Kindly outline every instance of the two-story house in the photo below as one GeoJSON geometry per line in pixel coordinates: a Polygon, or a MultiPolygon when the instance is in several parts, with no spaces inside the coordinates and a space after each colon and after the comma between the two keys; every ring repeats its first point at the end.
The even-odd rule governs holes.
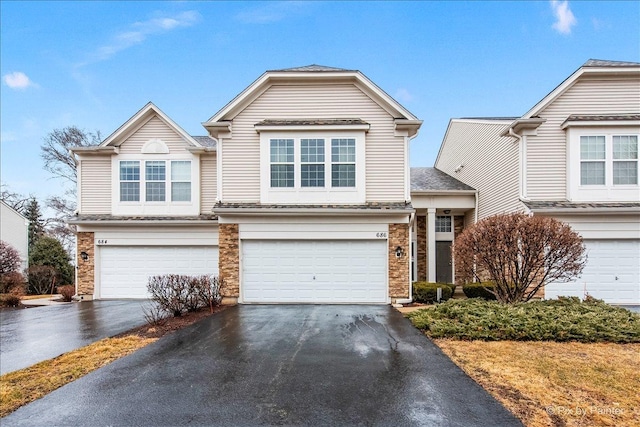
{"type": "Polygon", "coordinates": [[[638,142],[640,135],[640,63],[589,60],[521,117],[503,118],[471,118],[451,120],[435,164],[436,168],[478,190],[478,208],[469,212],[465,219],[467,224],[497,213],[520,212],[553,217],[566,222],[584,238],[588,258],[586,266],[580,278],[570,283],[548,285],[545,290],[545,298],[552,298],[562,295],[583,297],[587,294],[611,303],[640,304],[640,200],[638,142]]]}
{"type": "MultiPolygon", "coordinates": [[[[194,274],[218,274],[224,279],[222,303],[385,303],[409,301],[411,281],[411,224],[416,212],[411,203],[409,143],[423,123],[360,72],[319,66],[267,71],[203,124],[209,136],[192,137],[150,102],[98,146],[73,150],[78,160],[78,215],[69,222],[78,226],[78,294],[81,299],[104,298],[145,298],[148,276],[167,273],[194,274]]],[[[435,204],[427,200],[424,209],[435,216],[435,204]]]]}

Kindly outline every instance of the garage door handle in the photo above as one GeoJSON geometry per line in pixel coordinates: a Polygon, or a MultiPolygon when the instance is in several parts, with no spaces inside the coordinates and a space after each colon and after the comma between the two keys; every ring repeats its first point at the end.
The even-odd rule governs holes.
{"type": "Polygon", "coordinates": [[[313,279],[314,280],[316,280],[316,276],[314,274],[313,279]]]}

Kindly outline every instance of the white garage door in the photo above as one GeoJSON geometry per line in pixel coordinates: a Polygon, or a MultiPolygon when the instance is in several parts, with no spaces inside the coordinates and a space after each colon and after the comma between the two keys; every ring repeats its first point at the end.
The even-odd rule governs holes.
{"type": "Polygon", "coordinates": [[[218,274],[218,248],[213,246],[200,246],[196,247],[178,246],[169,247],[155,246],[144,247],[140,246],[119,247],[115,246],[100,246],[100,298],[148,298],[147,285],[149,276],[167,274],[186,274],[191,275],[218,274]]]}
{"type": "Polygon", "coordinates": [[[564,284],[551,284],[546,287],[545,294],[546,298],[556,298],[560,296],[577,296],[583,299],[586,293],[597,299],[601,299],[609,303],[622,304],[640,304],[640,240],[585,240],[585,245],[587,249],[588,259],[587,263],[580,278],[573,282],[564,284]]]}
{"type": "Polygon", "coordinates": [[[243,275],[242,290],[243,302],[252,303],[387,303],[387,241],[242,241],[242,263],[243,275]]]}

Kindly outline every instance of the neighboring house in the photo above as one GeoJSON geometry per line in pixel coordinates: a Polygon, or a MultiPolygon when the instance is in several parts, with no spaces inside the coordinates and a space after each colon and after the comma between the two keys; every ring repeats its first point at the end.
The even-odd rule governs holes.
{"type": "Polygon", "coordinates": [[[18,251],[22,260],[22,269],[28,268],[28,227],[29,221],[20,213],[7,204],[4,200],[0,200],[0,240],[9,244],[18,251]]]}
{"type": "MultiPolygon", "coordinates": [[[[224,279],[222,303],[387,303],[409,301],[411,268],[410,227],[416,212],[411,203],[408,146],[422,122],[358,71],[312,66],[266,72],[203,125],[210,136],[193,138],[150,102],[97,147],[73,149],[78,161],[78,216],[69,222],[78,226],[78,294],[81,299],[104,298],[146,298],[147,276],[166,273],[218,274],[224,279]]],[[[474,207],[474,191],[463,185],[447,206],[449,219],[474,207]]],[[[439,195],[430,190],[422,193],[421,211],[434,221],[439,195]]],[[[448,190],[456,180],[438,175],[437,179],[448,190]]]]}
{"type": "Polygon", "coordinates": [[[562,295],[583,297],[587,294],[611,303],[640,304],[640,188],[638,180],[638,140],[640,136],[640,63],[589,60],[523,116],[514,118],[472,118],[451,120],[435,164],[436,168],[478,190],[478,208],[467,212],[466,223],[504,212],[522,212],[553,217],[566,222],[584,238],[588,256],[588,262],[580,278],[570,283],[547,285],[544,297],[552,298],[562,295]]]}

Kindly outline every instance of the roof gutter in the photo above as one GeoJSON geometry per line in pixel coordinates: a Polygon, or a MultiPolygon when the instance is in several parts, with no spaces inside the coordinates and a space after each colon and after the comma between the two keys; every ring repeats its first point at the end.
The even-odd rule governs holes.
{"type": "Polygon", "coordinates": [[[370,215],[370,216],[379,215],[405,215],[414,213],[415,209],[411,208],[405,209],[366,209],[348,208],[344,209],[320,208],[316,209],[312,208],[214,208],[212,212],[216,215],[223,215],[227,214],[252,216],[263,215],[301,216],[334,215],[357,216],[370,215]]]}

